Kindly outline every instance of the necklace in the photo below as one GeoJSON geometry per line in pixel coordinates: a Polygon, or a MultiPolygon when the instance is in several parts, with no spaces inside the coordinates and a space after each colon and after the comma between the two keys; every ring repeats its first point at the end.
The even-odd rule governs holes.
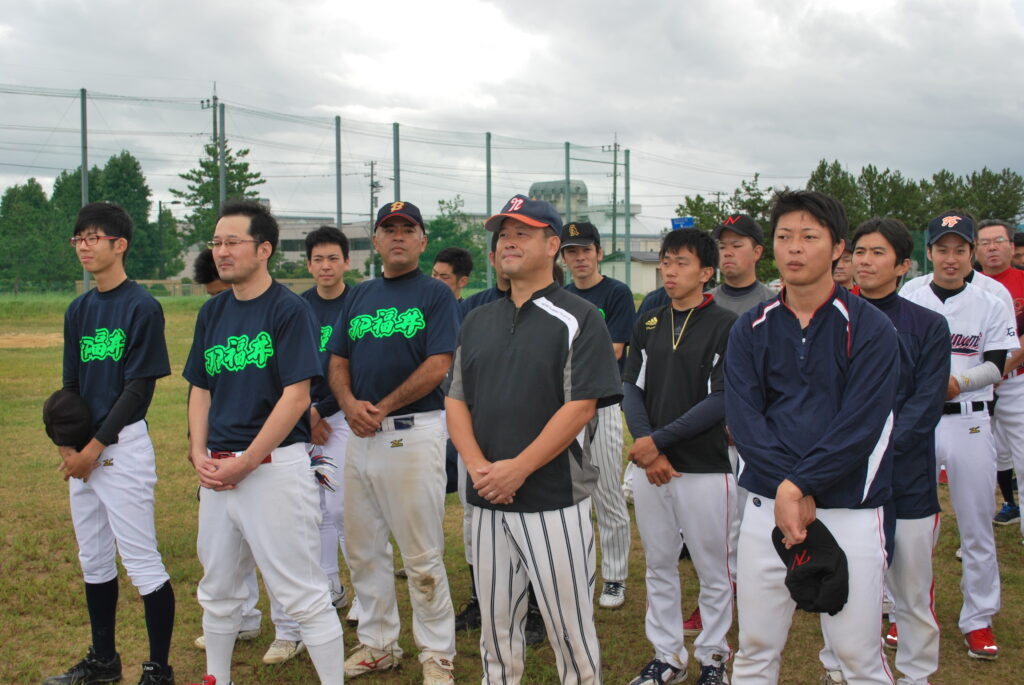
{"type": "Polygon", "coordinates": [[[674,313],[674,307],[670,307],[670,317],[671,321],[670,336],[672,340],[672,346],[673,350],[676,350],[682,339],[689,321],[696,308],[697,307],[691,308],[685,319],[678,336],[675,336],[674,313]]]}

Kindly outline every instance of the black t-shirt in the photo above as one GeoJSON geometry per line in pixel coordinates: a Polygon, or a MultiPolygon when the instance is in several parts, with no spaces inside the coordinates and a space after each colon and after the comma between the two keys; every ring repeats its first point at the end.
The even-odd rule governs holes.
{"type": "MultiPolygon", "coordinates": [[[[349,360],[352,392],[357,399],[377,403],[402,384],[429,356],[454,352],[459,323],[459,306],[450,289],[440,281],[424,275],[417,269],[396,278],[376,278],[356,285],[346,299],[328,346],[330,352],[349,360]]],[[[439,410],[443,408],[443,395],[439,386],[423,397],[390,413],[396,415],[439,410]]]]}
{"type": "Polygon", "coordinates": [[[459,302],[461,318],[464,318],[469,312],[478,307],[501,298],[505,296],[507,291],[502,291],[496,286],[480,291],[469,297],[459,302]]]}
{"type": "MultiPolygon", "coordinates": [[[[210,299],[201,309],[196,324],[193,343],[184,371],[184,377],[193,385],[211,392],[208,447],[212,450],[242,451],[246,449],[262,428],[286,386],[308,379],[318,380],[322,373],[318,353],[317,331],[309,304],[275,280],[268,290],[252,300],[238,300],[231,290],[210,299]]],[[[297,424],[279,446],[310,441],[309,413],[304,413],[297,424]]]]}
{"type": "MultiPolygon", "coordinates": [[[[161,305],[135,281],[126,280],[106,293],[93,289],[76,298],[69,306],[65,314],[64,330],[63,377],[65,386],[74,385],[88,404],[95,429],[101,425],[122,392],[126,382],[137,379],[160,378],[171,374],[164,332],[164,318],[161,305]]],[[[142,420],[145,416],[148,403],[137,407],[125,425],[142,420]]]]}
{"type": "Polygon", "coordinates": [[[337,412],[339,408],[337,403],[331,392],[328,380],[328,370],[331,353],[327,350],[327,345],[341,312],[344,301],[350,290],[347,286],[338,297],[328,300],[321,297],[317,292],[317,288],[313,287],[299,295],[310,304],[319,335],[318,340],[318,350],[322,368],[322,377],[315,380],[311,388],[311,397],[321,416],[329,416],[337,412]]]}
{"type": "MultiPolygon", "coordinates": [[[[591,288],[581,289],[571,282],[565,286],[566,290],[583,298],[596,306],[604,319],[613,343],[628,343],[635,323],[636,313],[632,292],[626,283],[607,277],[602,277],[601,281],[591,288]]],[[[620,373],[624,367],[626,355],[625,349],[619,361],[620,373]]]]}
{"type": "MultiPolygon", "coordinates": [[[[446,384],[448,395],[469,405],[476,440],[489,462],[513,458],[535,440],[551,418],[568,401],[597,398],[599,407],[613,405],[621,400],[621,382],[606,326],[593,306],[554,283],[536,293],[518,309],[508,296],[475,309],[468,314],[459,333],[459,344],[446,384]]],[[[590,441],[597,417],[585,432],[563,452],[529,476],[519,489],[512,505],[493,505],[480,496],[467,478],[466,501],[480,507],[523,512],[548,511],[568,507],[592,495],[599,474],[589,457],[590,441]]]]}
{"type": "MultiPolygon", "coordinates": [[[[672,422],[713,392],[724,391],[723,363],[730,329],[737,317],[734,313],[716,304],[710,295],[705,295],[704,302],[695,309],[673,313],[670,305],[645,313],[635,325],[623,379],[643,390],[645,408],[653,428],[658,429],[672,422]],[[673,340],[677,338],[679,329],[693,311],[677,348],[673,350],[673,340]]],[[[694,473],[723,473],[731,471],[728,455],[725,425],[723,421],[688,440],[677,441],[665,450],[665,454],[676,471],[694,473]]]]}

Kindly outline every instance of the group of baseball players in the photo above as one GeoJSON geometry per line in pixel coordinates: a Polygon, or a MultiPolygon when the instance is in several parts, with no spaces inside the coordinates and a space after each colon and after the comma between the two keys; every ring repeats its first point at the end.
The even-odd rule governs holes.
{"type": "MultiPolygon", "coordinates": [[[[731,215],[712,231],[682,229],[666,233],[659,252],[662,287],[647,296],[637,313],[629,286],[601,274],[602,240],[592,223],[564,222],[551,204],[517,194],[485,222],[496,285],[462,300],[473,264],[465,249],[441,249],[429,277],[418,266],[429,239],[420,210],[410,202],[390,202],[378,212],[371,237],[383,275],[348,288],[349,240],[335,227],[323,226],[306,237],[307,266],[317,285],[299,296],[272,278],[268,268],[280,235],[270,210],[254,201],[227,201],[195,274],[212,296],[199,312],[187,361],[188,455],[198,477],[201,634],[194,642],[207,654],[203,685],[230,685],[234,644],[259,635],[257,567],[268,593],[276,636],[263,660],[272,665],[307,651],[321,684],[394,669],[402,660],[395,576],[407,577],[414,639],[425,685],[453,684],[456,629],[480,629],[482,683],[522,683],[527,645],[548,639],[562,684],[603,682],[594,604],[612,610],[625,603],[632,500],[646,563],[646,635],[654,654],[629,685],[680,684],[688,679],[686,635],[692,635],[699,685],[776,683],[794,608],[821,613],[821,683],[924,685],[938,667],[938,630],[933,609],[931,557],[939,526],[938,474],[945,473],[961,539],[963,607],[959,624],[971,657],[994,660],[999,652],[991,627],[1001,599],[992,522],[997,479],[1005,502],[994,522],[1018,522],[1011,472],[1024,473],[1024,272],[1012,225],[951,210],[929,221],[925,237],[933,272],[898,286],[909,268],[914,238],[898,219],[873,218],[850,231],[843,205],[821,192],[778,192],[770,216],[771,241],[784,289],[778,294],[757,281],[756,267],[766,248],[764,229],[748,215],[731,215]],[[464,506],[463,534],[472,590],[468,604],[455,612],[443,557],[445,493],[457,490],[464,506]],[[339,577],[339,549],[350,573],[358,647],[345,658],[338,610],[351,600],[339,577]],[[688,553],[700,584],[695,611],[684,621],[678,563],[688,553]],[[727,641],[735,610],[740,631],[736,657],[727,641]],[[897,682],[889,671],[882,644],[896,649],[897,682]],[[624,420],[633,439],[623,484],[624,420]],[[598,536],[602,586],[596,593],[598,536]],[[404,566],[394,569],[393,538],[404,566]],[[560,261],[572,279],[563,288],[560,261]]],[[[59,447],[83,573],[93,643],[81,661],[43,685],[117,682],[122,674],[115,639],[117,552],[143,600],[150,650],[139,685],[174,685],[169,652],[176,600],[156,542],[154,516],[155,456],[144,419],[158,378],[170,374],[161,307],[123,268],[132,238],[131,220],[116,204],[92,203],[81,210],[70,242],[97,286],[73,301],[65,314],[63,386],[43,408],[47,431],[59,447]]]]}

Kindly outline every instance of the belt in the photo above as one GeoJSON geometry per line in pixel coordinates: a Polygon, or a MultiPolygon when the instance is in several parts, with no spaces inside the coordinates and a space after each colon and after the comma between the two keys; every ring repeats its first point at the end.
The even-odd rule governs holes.
{"type": "MultiPolygon", "coordinates": [[[[213,459],[220,459],[235,458],[239,453],[231,451],[215,451],[211,450],[210,457],[213,459]]],[[[262,464],[272,463],[272,456],[268,454],[264,460],[259,463],[262,464]]]]}
{"type": "MultiPolygon", "coordinates": [[[[960,414],[964,413],[962,405],[965,403],[948,402],[943,405],[942,415],[960,414]]],[[[971,413],[977,413],[985,410],[988,409],[991,414],[991,404],[983,401],[972,401],[970,403],[971,413]],[[990,405],[986,407],[986,404],[990,405]]]]}
{"type": "Polygon", "coordinates": [[[434,411],[422,412],[407,415],[389,416],[382,420],[377,432],[392,431],[398,431],[412,429],[418,424],[422,426],[436,423],[440,421],[442,413],[439,409],[434,411]]]}

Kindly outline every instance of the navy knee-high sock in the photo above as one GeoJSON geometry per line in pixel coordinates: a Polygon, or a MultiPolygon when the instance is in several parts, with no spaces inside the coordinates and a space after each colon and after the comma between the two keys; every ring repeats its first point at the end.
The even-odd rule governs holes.
{"type": "Polygon", "coordinates": [[[109,582],[95,584],[85,582],[85,593],[92,634],[93,648],[97,656],[103,661],[108,661],[116,656],[115,629],[116,609],[118,598],[118,581],[116,577],[109,582]]]}
{"type": "Polygon", "coordinates": [[[142,597],[144,604],[146,624],[150,647],[150,661],[158,663],[163,667],[167,667],[175,614],[175,598],[171,584],[169,580],[153,592],[142,597]]]}
{"type": "Polygon", "coordinates": [[[1008,470],[997,471],[997,481],[1004,501],[1012,506],[1016,506],[1015,496],[1014,498],[1012,483],[1013,477],[1013,469],[1006,469],[1008,470]]]}

